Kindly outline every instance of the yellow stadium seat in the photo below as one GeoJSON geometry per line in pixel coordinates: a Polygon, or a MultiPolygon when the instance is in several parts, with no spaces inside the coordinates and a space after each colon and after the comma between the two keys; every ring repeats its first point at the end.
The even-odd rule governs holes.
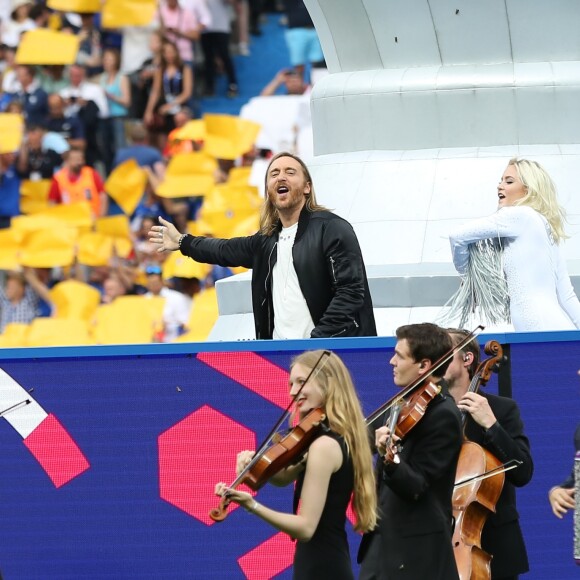
{"type": "Polygon", "coordinates": [[[78,231],[74,228],[65,225],[56,229],[44,229],[28,233],[25,238],[21,246],[20,261],[23,266],[38,268],[67,267],[74,263],[75,247],[78,231]]]}
{"type": "Polygon", "coordinates": [[[55,285],[50,291],[50,296],[55,308],[54,316],[57,318],[72,318],[90,321],[100,303],[101,296],[99,291],[88,284],[75,280],[66,280],[55,285]]]}
{"type": "Polygon", "coordinates": [[[120,296],[113,303],[99,306],[95,312],[93,332],[93,338],[99,344],[141,344],[153,342],[156,334],[162,326],[163,314],[165,299],[160,297],[130,296],[120,296]]]}
{"type": "Polygon", "coordinates": [[[11,228],[0,230],[0,269],[5,270],[13,270],[18,268],[20,264],[20,246],[25,234],[22,230],[18,230],[12,227],[11,228]]]}
{"type": "Polygon", "coordinates": [[[35,181],[26,180],[22,182],[20,190],[20,209],[23,214],[33,214],[45,210],[49,207],[48,198],[51,182],[48,178],[43,180],[35,181]]]}
{"type": "Polygon", "coordinates": [[[193,303],[188,324],[189,331],[179,337],[175,342],[194,342],[206,340],[209,334],[216,322],[219,315],[217,297],[215,288],[209,288],[194,296],[193,303]]]}
{"type": "Polygon", "coordinates": [[[243,185],[248,186],[252,168],[251,166],[244,166],[240,167],[235,167],[230,170],[228,176],[227,185],[243,185]]]}
{"type": "Polygon", "coordinates": [[[163,182],[156,188],[156,194],[162,197],[171,198],[198,195],[205,195],[211,190],[215,183],[215,172],[217,168],[217,161],[203,152],[194,152],[175,155],[168,164],[163,182]]]}
{"type": "Polygon", "coordinates": [[[76,346],[91,345],[95,343],[90,337],[88,324],[85,320],[46,318],[42,317],[34,319],[30,325],[26,338],[27,346],[76,346]]]}
{"type": "Polygon", "coordinates": [[[192,278],[194,277],[202,280],[211,272],[212,266],[208,264],[199,263],[190,258],[185,256],[179,252],[172,252],[163,263],[162,270],[164,279],[168,279],[173,277],[192,278]]]}
{"type": "Polygon", "coordinates": [[[199,218],[211,226],[214,231],[215,237],[224,238],[230,238],[235,227],[241,222],[253,216],[259,216],[261,201],[254,187],[223,184],[215,187],[205,199],[200,211],[199,218]]]}
{"type": "Polygon", "coordinates": [[[117,202],[126,215],[132,215],[143,196],[147,182],[147,175],[144,169],[141,168],[134,159],[129,159],[118,166],[112,171],[104,185],[105,190],[110,197],[117,202]]]}
{"type": "Polygon", "coordinates": [[[84,234],[79,238],[77,257],[79,263],[88,266],[107,266],[113,254],[114,239],[110,236],[95,232],[89,232],[84,234]]]}
{"type": "Polygon", "coordinates": [[[202,117],[205,122],[206,132],[206,137],[204,142],[203,151],[216,158],[234,160],[251,150],[261,129],[261,125],[252,121],[232,115],[222,114],[206,114],[202,117]]]}
{"type": "Polygon", "coordinates": [[[0,347],[8,348],[15,347],[22,347],[27,345],[27,336],[29,329],[29,325],[22,323],[10,323],[5,326],[4,331],[0,336],[0,347]]]}

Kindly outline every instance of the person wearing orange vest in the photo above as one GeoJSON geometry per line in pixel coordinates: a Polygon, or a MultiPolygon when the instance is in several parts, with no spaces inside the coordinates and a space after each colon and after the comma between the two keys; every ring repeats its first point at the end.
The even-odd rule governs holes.
{"type": "Polygon", "coordinates": [[[48,198],[52,204],[70,204],[82,201],[88,201],[91,206],[94,218],[106,215],[108,207],[107,199],[102,179],[94,169],[85,165],[84,151],[77,148],[72,148],[66,153],[65,162],[62,169],[53,176],[48,198]]]}

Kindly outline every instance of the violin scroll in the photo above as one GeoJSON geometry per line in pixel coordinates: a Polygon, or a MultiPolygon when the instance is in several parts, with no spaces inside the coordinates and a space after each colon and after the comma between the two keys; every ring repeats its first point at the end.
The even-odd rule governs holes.
{"type": "Polygon", "coordinates": [[[227,516],[227,508],[231,502],[225,494],[220,500],[219,505],[215,508],[211,509],[209,513],[209,517],[215,522],[220,522],[224,520],[227,516]]]}

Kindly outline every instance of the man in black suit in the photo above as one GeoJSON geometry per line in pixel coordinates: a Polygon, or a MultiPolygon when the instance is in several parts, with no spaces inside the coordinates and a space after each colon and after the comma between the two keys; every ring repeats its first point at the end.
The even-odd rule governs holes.
{"type": "MultiPolygon", "coordinates": [[[[516,496],[515,487],[522,487],[531,480],[533,472],[533,463],[528,439],[524,433],[524,427],[517,404],[512,399],[484,393],[466,392],[479,364],[480,348],[475,338],[469,344],[456,353],[445,375],[449,388],[449,393],[455,400],[459,409],[466,414],[465,435],[467,439],[479,444],[491,453],[503,464],[514,459],[521,462],[517,468],[505,472],[505,482],[494,513],[490,513],[484,526],[481,539],[481,547],[493,557],[491,563],[492,580],[511,580],[528,571],[529,567],[526,549],[519,522],[519,515],[516,508],[516,496]]],[[[449,329],[450,334],[454,345],[458,344],[469,332],[461,330],[449,329]]]]}
{"type": "Polygon", "coordinates": [[[459,579],[452,549],[452,496],[457,463],[462,441],[460,414],[454,402],[446,393],[446,386],[442,378],[449,362],[445,363],[436,371],[432,372],[433,363],[452,348],[448,332],[433,324],[426,323],[403,326],[397,329],[395,352],[391,360],[395,385],[402,389],[422,377],[442,388],[429,403],[423,416],[402,440],[395,436],[387,451],[387,442],[390,432],[387,426],[379,427],[374,434],[376,448],[379,454],[377,471],[380,518],[377,528],[363,537],[357,561],[362,564],[359,579],[364,580],[387,580],[397,578],[440,580],[459,579]],[[389,458],[385,463],[385,453],[389,458]]]}

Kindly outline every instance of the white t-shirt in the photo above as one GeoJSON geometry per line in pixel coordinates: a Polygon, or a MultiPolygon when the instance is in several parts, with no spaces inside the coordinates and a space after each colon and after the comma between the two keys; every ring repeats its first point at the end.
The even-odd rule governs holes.
{"type": "Polygon", "coordinates": [[[273,339],[296,339],[309,338],[311,333],[315,326],[300,288],[292,256],[292,250],[298,227],[298,222],[288,228],[282,228],[277,245],[277,261],[273,269],[272,289],[274,312],[274,324],[273,339]]]}

